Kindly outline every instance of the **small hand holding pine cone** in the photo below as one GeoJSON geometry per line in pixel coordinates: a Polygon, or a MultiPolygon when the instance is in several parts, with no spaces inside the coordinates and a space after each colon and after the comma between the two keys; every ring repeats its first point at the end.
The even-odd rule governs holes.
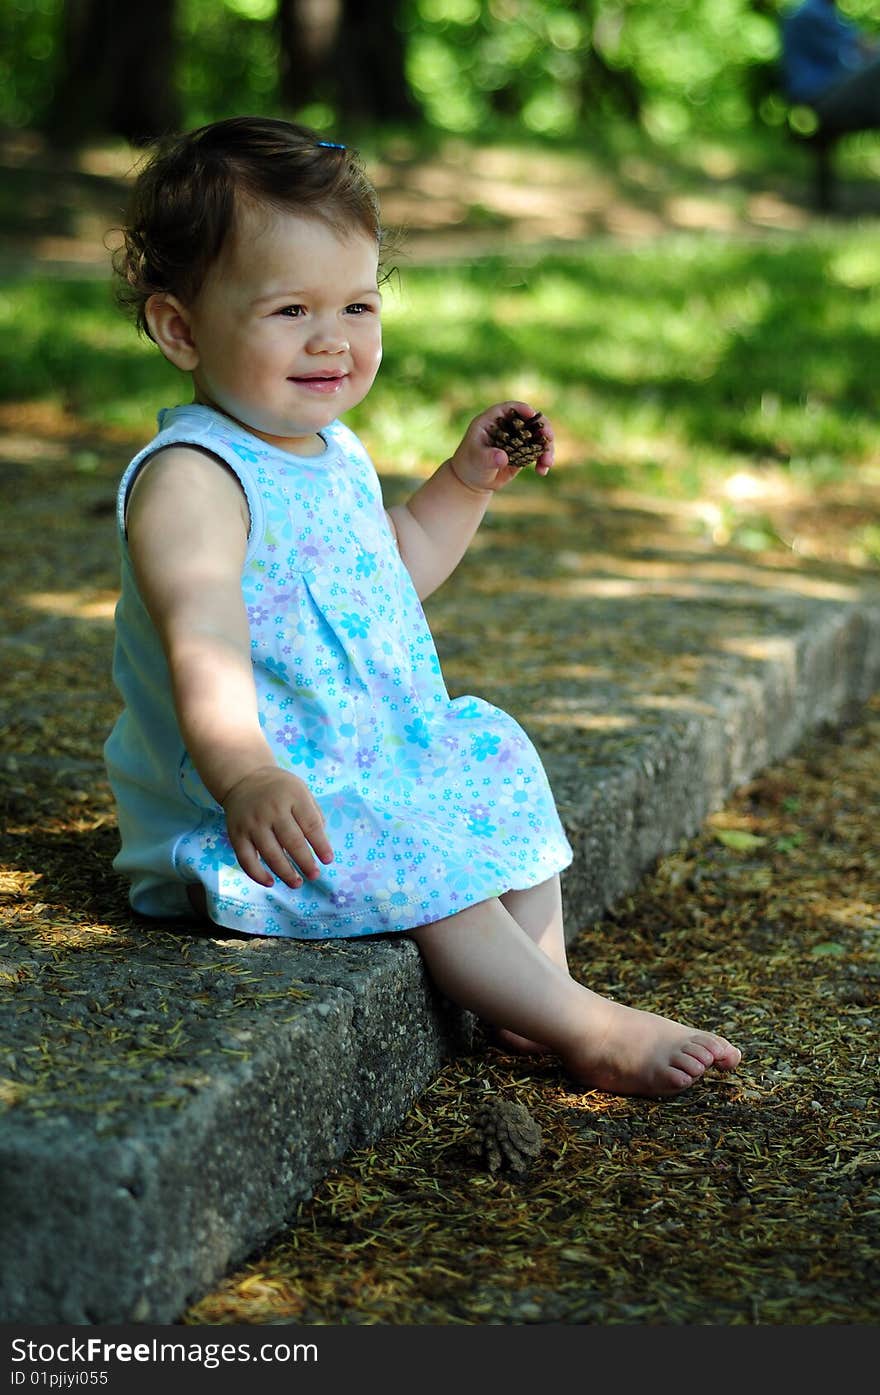
{"type": "Polygon", "coordinates": [[[469,1147],[471,1154],[482,1159],[490,1172],[494,1174],[506,1165],[513,1173],[523,1174],[542,1148],[542,1131],[526,1107],[521,1103],[490,1096],[482,1104],[471,1121],[472,1137],[469,1147]]]}
{"type": "Polygon", "coordinates": [[[511,468],[519,469],[536,462],[547,446],[547,440],[544,434],[542,412],[536,412],[531,418],[525,418],[513,407],[497,418],[489,432],[490,440],[492,445],[505,451],[511,468]]]}

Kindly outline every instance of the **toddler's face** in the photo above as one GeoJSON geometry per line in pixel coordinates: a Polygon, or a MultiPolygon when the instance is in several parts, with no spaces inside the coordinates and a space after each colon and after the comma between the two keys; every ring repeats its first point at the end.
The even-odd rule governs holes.
{"type": "Polygon", "coordinates": [[[263,438],[297,454],[320,454],[324,447],[316,433],[365,397],[375,378],[381,358],[381,299],[377,284],[378,248],[367,235],[355,231],[341,236],[317,220],[243,204],[237,212],[236,228],[189,311],[190,332],[199,358],[193,374],[197,400],[218,408],[263,438]]]}

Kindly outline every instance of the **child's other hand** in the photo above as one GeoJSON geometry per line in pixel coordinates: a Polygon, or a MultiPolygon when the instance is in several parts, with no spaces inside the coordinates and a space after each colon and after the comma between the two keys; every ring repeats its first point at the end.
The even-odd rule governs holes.
{"type": "MultiPolygon", "coordinates": [[[[462,483],[476,490],[494,491],[503,487],[521,471],[509,466],[506,452],[492,444],[490,431],[497,419],[512,408],[524,418],[529,419],[537,414],[535,409],[521,401],[509,401],[494,405],[478,416],[470,423],[461,442],[450,461],[451,468],[462,483]]],[[[536,473],[547,476],[552,466],[554,455],[553,431],[548,421],[542,417],[543,433],[547,444],[535,465],[536,473]]]]}
{"type": "Polygon", "coordinates": [[[275,766],[264,766],[252,771],[231,787],[222,801],[226,813],[228,834],[242,869],[258,884],[271,887],[273,879],[267,867],[292,889],[302,885],[302,876],[312,881],[321,874],[313,853],[325,864],[333,861],[333,852],[325,835],[323,815],[306,784],[298,777],[275,766]]]}

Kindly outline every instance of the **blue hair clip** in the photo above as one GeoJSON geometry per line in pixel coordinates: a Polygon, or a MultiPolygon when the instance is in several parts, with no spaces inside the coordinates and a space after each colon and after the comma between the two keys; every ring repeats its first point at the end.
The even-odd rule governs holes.
{"type": "Polygon", "coordinates": [[[343,144],[323,140],[316,143],[320,147],[339,150],[345,150],[347,147],[343,144]]]}

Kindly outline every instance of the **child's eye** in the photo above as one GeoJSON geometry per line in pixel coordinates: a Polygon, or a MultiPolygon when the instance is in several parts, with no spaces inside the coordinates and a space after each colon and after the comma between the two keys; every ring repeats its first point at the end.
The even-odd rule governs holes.
{"type": "Polygon", "coordinates": [[[278,312],[281,315],[293,318],[298,318],[305,313],[305,307],[301,305],[289,305],[281,308],[278,312]]]}
{"type": "Polygon", "coordinates": [[[346,306],[346,313],[357,315],[374,313],[374,306],[364,303],[355,303],[346,306]]]}

